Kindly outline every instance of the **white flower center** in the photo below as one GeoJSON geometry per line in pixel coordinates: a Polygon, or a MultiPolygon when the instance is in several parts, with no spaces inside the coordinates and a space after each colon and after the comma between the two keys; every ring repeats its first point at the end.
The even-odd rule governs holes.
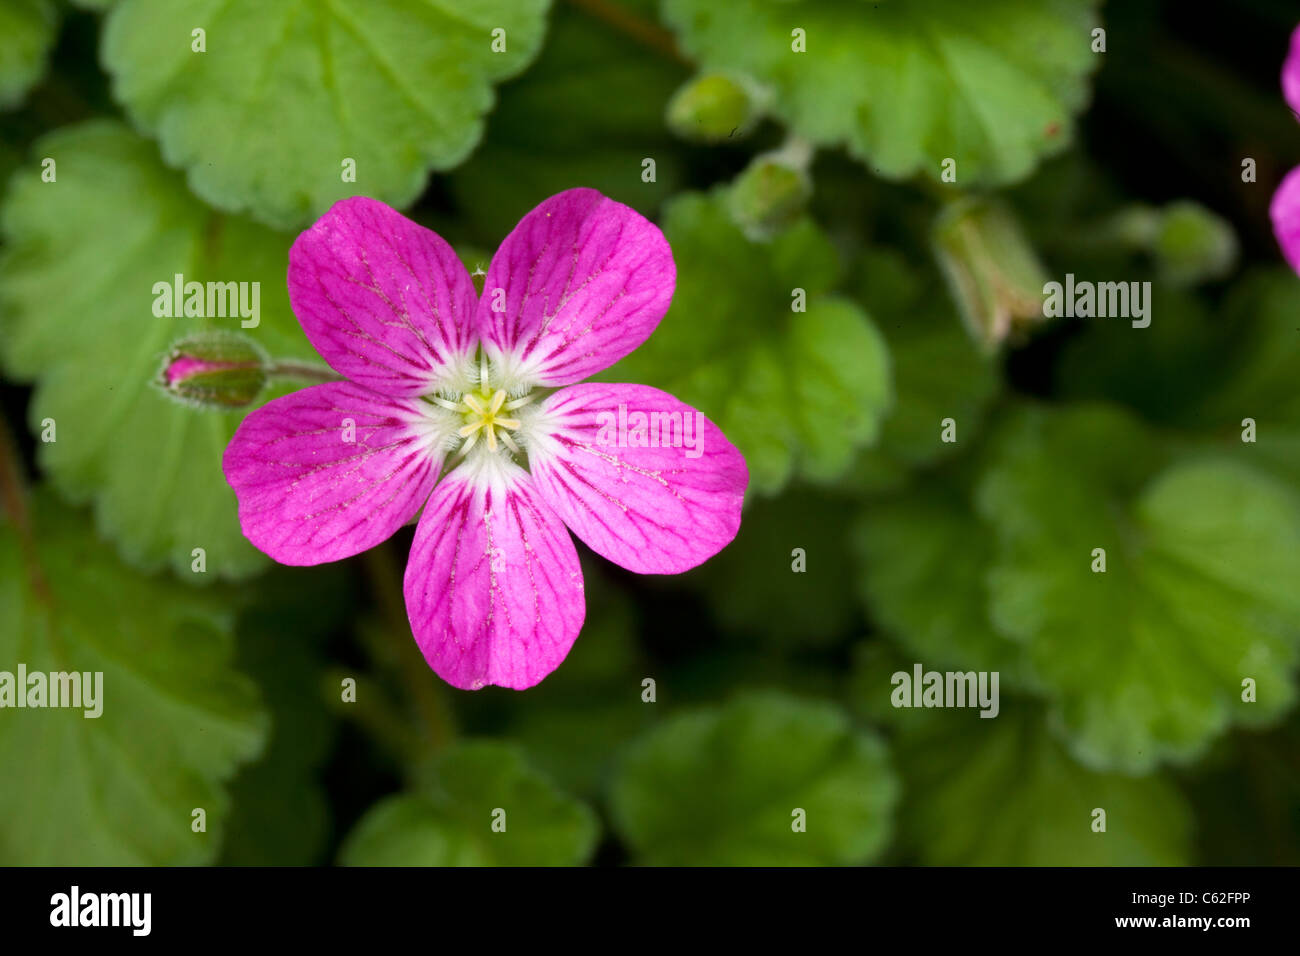
{"type": "Polygon", "coordinates": [[[495,453],[500,443],[513,454],[519,454],[521,450],[512,433],[519,431],[523,425],[522,421],[510,413],[531,403],[536,396],[530,393],[512,399],[505,388],[492,384],[487,360],[484,355],[479,362],[477,382],[456,399],[433,396],[425,396],[428,400],[458,416],[461,423],[453,432],[461,441],[458,452],[464,456],[481,441],[489,452],[495,453]]]}

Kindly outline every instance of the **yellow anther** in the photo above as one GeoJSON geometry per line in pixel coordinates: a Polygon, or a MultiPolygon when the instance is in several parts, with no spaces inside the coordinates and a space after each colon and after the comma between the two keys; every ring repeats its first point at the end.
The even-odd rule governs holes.
{"type": "Polygon", "coordinates": [[[436,404],[460,414],[464,423],[456,433],[465,440],[460,449],[461,454],[466,453],[482,438],[490,451],[495,452],[499,441],[512,453],[519,453],[520,447],[507,433],[521,429],[522,420],[504,415],[533,401],[532,394],[512,399],[505,388],[493,388],[489,382],[489,367],[485,356],[480,359],[478,387],[462,394],[457,402],[431,397],[436,404]]]}
{"type": "Polygon", "coordinates": [[[522,424],[519,419],[508,417],[497,417],[502,411],[526,404],[527,399],[507,403],[508,393],[503,388],[492,391],[469,392],[462,395],[460,404],[454,407],[463,415],[465,423],[458,429],[459,436],[468,439],[461,449],[462,454],[473,446],[481,435],[489,450],[495,453],[499,440],[512,452],[516,453],[520,450],[517,443],[507,437],[507,431],[519,430],[522,424]]]}

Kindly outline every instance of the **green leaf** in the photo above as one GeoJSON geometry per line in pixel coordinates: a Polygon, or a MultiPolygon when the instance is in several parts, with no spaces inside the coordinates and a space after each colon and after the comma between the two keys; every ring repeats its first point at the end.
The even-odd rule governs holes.
{"type": "Polygon", "coordinates": [[[634,851],[638,862],[654,865],[838,865],[868,862],[888,840],[898,786],[884,745],[876,736],[855,730],[838,707],[768,693],[742,697],[724,706],[700,709],[668,719],[630,747],[611,790],[611,810],[616,827],[634,851]],[[806,831],[798,832],[799,809],[806,814],[806,831]]]}
{"type": "Polygon", "coordinates": [[[446,170],[461,163],[481,138],[484,118],[494,103],[493,84],[523,71],[541,46],[549,0],[365,0],[327,0],[313,4],[290,0],[122,0],[106,18],[102,55],[118,100],[138,127],[159,138],[167,164],[185,169],[192,189],[208,203],[229,212],[247,212],[275,226],[300,225],[345,196],[360,193],[403,207],[423,190],[430,170],[446,170]],[[204,28],[206,52],[193,52],[191,30],[204,28]],[[343,182],[344,160],[355,160],[356,182],[343,182]],[[505,52],[493,52],[494,30],[504,30],[505,52]]]}
{"type": "Polygon", "coordinates": [[[1256,417],[1261,432],[1267,433],[1274,424],[1300,425],[1300,392],[1295,388],[1300,369],[1300,281],[1287,269],[1259,270],[1234,288],[1224,308],[1221,323],[1230,330],[1230,339],[1218,353],[1218,384],[1198,410],[1199,416],[1238,426],[1242,417],[1256,417]]]}
{"type": "Polygon", "coordinates": [[[584,805],[561,793],[548,781],[529,768],[518,749],[494,743],[461,743],[441,757],[437,786],[425,792],[406,793],[387,798],[371,808],[348,837],[341,851],[341,863],[357,866],[569,866],[585,864],[595,847],[599,830],[595,815],[584,805]],[[504,821],[504,831],[494,830],[494,820],[504,821]]]}
{"type": "Polygon", "coordinates": [[[1257,271],[1234,287],[1217,320],[1217,348],[1204,364],[1196,399],[1185,406],[1181,420],[1201,427],[1218,426],[1211,441],[1214,447],[1238,449],[1246,459],[1275,474],[1294,487],[1300,485],[1300,395],[1294,385],[1300,377],[1300,283],[1293,272],[1282,268],[1257,271]],[[1254,442],[1242,442],[1249,420],[1253,422],[1254,442]]]}
{"type": "Polygon", "coordinates": [[[0,352],[10,375],[37,384],[28,415],[35,433],[47,432],[46,420],[54,422],[54,440],[38,442],[38,461],[62,493],[79,502],[93,500],[98,531],[115,542],[129,562],[151,569],[167,562],[188,580],[200,583],[215,576],[245,576],[267,562],[242,536],[236,518],[236,500],[221,471],[221,454],[242,413],[201,412],[178,404],[151,385],[170,342],[201,328],[235,329],[256,340],[270,355],[319,361],[290,310],[284,277],[289,239],[246,220],[215,215],[188,193],[180,176],[161,165],[151,144],[113,122],[92,122],[55,132],[37,144],[35,154],[57,160],[57,182],[42,183],[39,169],[30,167],[13,179],[3,215],[4,254],[0,266],[0,352]],[[156,318],[153,284],[171,282],[177,273],[187,281],[260,282],[260,325],[240,330],[241,318],[156,318]],[[191,572],[194,548],[205,549],[207,574],[191,572]]]}
{"type": "MultiPolygon", "coordinates": [[[[664,112],[669,98],[688,71],[569,3],[556,7],[544,49],[524,78],[504,86],[480,148],[449,178],[449,184],[460,210],[454,226],[472,225],[476,240],[493,249],[525,214],[546,197],[575,186],[591,187],[650,216],[676,191],[684,175],[682,150],[664,127],[664,112]],[[643,180],[643,160],[655,160],[655,181],[643,180]]],[[[619,4],[648,17],[653,16],[654,0],[636,0],[619,4]]]]}
{"type": "Polygon", "coordinates": [[[1075,762],[1052,736],[1040,708],[1004,700],[998,717],[985,720],[966,710],[897,711],[905,725],[896,747],[905,784],[907,812],[902,819],[900,841],[927,866],[1184,866],[1190,863],[1191,812],[1179,790],[1161,776],[1138,778],[1090,770],[1075,762]],[[1095,809],[1105,810],[1105,832],[1093,831],[1095,809]]]}
{"type": "Polygon", "coordinates": [[[1090,52],[1097,0],[910,0],[867,5],[858,0],[737,0],[723,5],[710,0],[664,0],[664,17],[678,34],[682,48],[706,69],[744,71],[772,88],[771,112],[808,140],[827,146],[842,145],[880,174],[897,180],[923,171],[938,180],[944,159],[955,159],[959,184],[1004,184],[1029,174],[1039,159],[1062,150],[1072,138],[1072,119],[1088,101],[1087,75],[1100,64],[1101,56],[1090,52]],[[804,31],[806,52],[795,52],[795,29],[804,31]]]}
{"type": "Polygon", "coordinates": [[[838,276],[837,257],[827,237],[807,219],[765,244],[747,240],[727,214],[725,188],[707,194],[685,194],[670,202],[663,223],[678,269],[676,292],[669,312],[649,341],[601,376],[606,380],[638,382],[666,389],[716,422],[745,455],[755,490],[775,493],[796,475],[827,482],[845,472],[859,449],[875,440],[891,393],[888,356],[883,340],[861,308],[847,299],[827,294],[838,276]],[[796,288],[807,294],[807,312],[792,312],[796,288]]]}
{"type": "Polygon", "coordinates": [[[0,792],[0,865],[184,865],[211,861],[219,845],[229,802],[223,785],[238,765],[258,755],[267,725],[253,684],[232,669],[231,615],[211,592],[197,592],[166,579],[144,577],[127,569],[90,533],[84,515],[59,508],[47,492],[35,497],[33,555],[13,525],[0,526],[0,607],[7,609],[0,627],[0,662],[12,674],[21,662],[29,672],[103,672],[98,717],[85,717],[85,709],[6,709],[0,719],[0,764],[12,774],[0,792]],[[206,832],[192,831],[193,809],[206,811],[206,832]]]}
{"type": "Polygon", "coordinates": [[[278,567],[257,581],[257,602],[238,619],[238,664],[259,684],[271,713],[271,734],[261,759],[242,770],[230,785],[232,808],[219,863],[224,866],[274,865],[297,866],[319,864],[329,834],[330,806],[319,776],[334,739],[336,721],[321,692],[324,670],[320,652],[326,638],[348,616],[350,587],[345,566],[339,565],[308,569],[278,567]]]}
{"type": "Polygon", "coordinates": [[[989,596],[986,580],[996,555],[994,530],[982,524],[972,509],[968,482],[945,479],[928,481],[902,494],[880,499],[863,510],[854,528],[853,542],[859,558],[858,592],[868,613],[913,655],[909,660],[922,663],[927,670],[999,671],[1002,686],[1026,683],[1023,648],[996,631],[989,620],[989,596]]]}
{"type": "Polygon", "coordinates": [[[51,0],[8,0],[0,6],[0,110],[17,106],[31,87],[39,80],[45,71],[49,54],[56,38],[58,21],[57,9],[51,0]]]}
{"type": "Polygon", "coordinates": [[[1285,711],[1296,697],[1291,678],[1300,626],[1300,504],[1291,489],[1249,466],[1249,452],[1179,461],[1162,468],[1162,454],[1153,437],[1130,419],[1109,408],[1082,406],[1055,413],[1031,408],[1012,418],[998,444],[998,456],[979,487],[980,512],[999,531],[1000,553],[990,579],[994,625],[1025,644],[1035,674],[1052,695],[1076,755],[1090,766],[1141,772],[1164,760],[1190,760],[1232,723],[1264,723],[1285,711]],[[1257,703],[1243,702],[1243,680],[1255,680],[1257,703]],[[1093,573],[1096,547],[1106,549],[1106,572],[1093,573]]]}

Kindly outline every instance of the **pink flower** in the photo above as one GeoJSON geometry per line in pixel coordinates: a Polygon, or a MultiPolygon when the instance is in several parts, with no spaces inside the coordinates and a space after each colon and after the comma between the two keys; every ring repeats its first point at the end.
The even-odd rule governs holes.
{"type": "Polygon", "coordinates": [[[1275,234],[1284,256],[1295,271],[1300,272],[1300,167],[1296,167],[1286,176],[1273,195],[1270,206],[1270,213],[1275,234]]]}
{"type": "Polygon", "coordinates": [[[472,690],[491,684],[520,689],[535,685],[563,661],[585,620],[583,580],[570,530],[603,557],[638,573],[678,573],[700,564],[734,540],[749,474],[743,457],[714,424],[664,391],[636,384],[575,384],[635,350],[653,331],[668,309],[677,276],[670,249],[660,230],[634,211],[587,188],[554,195],[525,216],[498,249],[479,299],[470,276],[447,242],[376,200],[342,200],[297,239],[289,254],[288,286],[294,310],[314,347],[347,381],[313,386],[268,403],[243,420],[224,454],[224,473],[237,494],[242,531],[255,546],[284,564],[309,565],[350,557],[386,539],[421,511],[403,585],[414,639],[432,668],[451,685],[472,690]],[[663,426],[613,435],[612,423],[638,418],[663,426]],[[694,425],[693,451],[681,437],[694,425]]]}
{"type": "Polygon", "coordinates": [[[1300,117],[1300,24],[1292,33],[1288,55],[1284,63],[1281,80],[1284,96],[1291,110],[1300,117]]]}
{"type": "MultiPolygon", "coordinates": [[[[1300,274],[1300,166],[1285,177],[1272,198],[1270,206],[1270,214],[1278,242],[1286,259],[1296,271],[1300,274]]],[[[1281,81],[1284,95],[1291,110],[1300,117],[1300,25],[1292,34],[1289,52],[1283,66],[1281,81]]]]}

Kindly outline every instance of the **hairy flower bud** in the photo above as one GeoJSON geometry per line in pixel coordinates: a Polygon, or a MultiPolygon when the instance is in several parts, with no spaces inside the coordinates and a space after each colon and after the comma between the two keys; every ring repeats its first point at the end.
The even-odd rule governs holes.
{"type": "Polygon", "coordinates": [[[265,356],[253,342],[239,335],[213,332],[195,334],[172,345],[160,371],[157,384],[171,396],[185,403],[207,408],[226,409],[240,408],[255,401],[268,381],[265,356]]]}

